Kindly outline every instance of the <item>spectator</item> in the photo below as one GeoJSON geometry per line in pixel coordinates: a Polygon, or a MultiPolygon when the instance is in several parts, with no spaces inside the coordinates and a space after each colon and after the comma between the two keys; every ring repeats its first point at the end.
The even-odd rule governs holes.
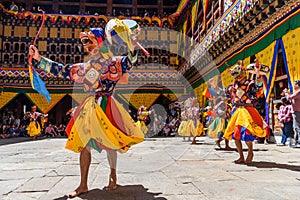
{"type": "Polygon", "coordinates": [[[8,123],[8,118],[6,114],[5,116],[3,116],[2,124],[5,125],[9,124],[8,123]]]}
{"type": "Polygon", "coordinates": [[[31,10],[32,13],[35,13],[36,11],[36,7],[34,5],[31,10]]]}
{"type": "Polygon", "coordinates": [[[21,118],[17,117],[14,122],[15,127],[19,127],[20,125],[20,119],[21,118]]]}
{"type": "Polygon", "coordinates": [[[45,132],[46,137],[53,137],[57,134],[56,133],[51,123],[46,127],[45,132]]]}
{"type": "Polygon", "coordinates": [[[294,147],[300,147],[300,80],[296,80],[294,83],[294,87],[295,91],[293,94],[289,94],[287,89],[284,90],[285,95],[287,99],[292,101],[292,109],[293,123],[294,135],[295,143],[294,147]]]}
{"type": "Polygon", "coordinates": [[[147,10],[145,10],[144,13],[144,17],[145,17],[149,16],[149,14],[147,10]]]}
{"type": "Polygon", "coordinates": [[[112,16],[115,17],[117,16],[116,9],[113,9],[112,16]]]}
{"type": "Polygon", "coordinates": [[[10,6],[10,10],[13,11],[17,11],[20,9],[18,7],[14,2],[13,0],[10,6]]]}
{"type": "Polygon", "coordinates": [[[126,9],[126,16],[130,16],[131,15],[129,9],[126,9]]]}
{"type": "Polygon", "coordinates": [[[66,135],[65,132],[65,128],[63,124],[60,124],[57,129],[57,132],[59,136],[65,136],[66,135]]]}
{"type": "Polygon", "coordinates": [[[16,137],[17,136],[15,127],[12,125],[10,125],[9,128],[8,128],[6,133],[10,136],[8,137],[16,137]]]}
{"type": "Polygon", "coordinates": [[[21,13],[25,12],[25,9],[21,6],[20,5],[19,12],[21,13]]]}
{"type": "Polygon", "coordinates": [[[59,11],[59,14],[63,14],[63,12],[61,8],[59,11]]]}
{"type": "Polygon", "coordinates": [[[170,124],[165,124],[165,126],[163,130],[163,132],[165,136],[169,136],[170,132],[171,134],[171,129],[169,125],[170,124]]]}
{"type": "Polygon", "coordinates": [[[287,140],[290,136],[292,129],[293,126],[292,121],[292,106],[291,106],[289,101],[285,98],[287,97],[283,97],[281,98],[282,104],[280,107],[278,115],[278,118],[281,123],[283,123],[282,134],[282,136],[281,143],[278,144],[278,146],[284,146],[287,140]]]}
{"type": "Polygon", "coordinates": [[[22,137],[29,137],[29,136],[26,129],[26,125],[22,125],[19,129],[19,134],[20,132],[19,136],[22,137]]]}
{"type": "Polygon", "coordinates": [[[8,124],[10,125],[14,124],[15,120],[12,114],[11,113],[8,119],[8,124]]]}

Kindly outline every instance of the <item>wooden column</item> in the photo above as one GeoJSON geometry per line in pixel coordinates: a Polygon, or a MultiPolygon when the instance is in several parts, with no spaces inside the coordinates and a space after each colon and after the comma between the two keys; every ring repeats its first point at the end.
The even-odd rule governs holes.
{"type": "Polygon", "coordinates": [[[26,1],[26,6],[25,10],[30,11],[32,10],[33,0],[28,0],[30,1],[26,1]]]}
{"type": "Polygon", "coordinates": [[[84,0],[80,0],[80,6],[79,10],[81,14],[84,14],[86,12],[85,7],[85,5],[86,1],[84,0]]]}
{"type": "Polygon", "coordinates": [[[157,15],[160,16],[164,15],[163,14],[163,0],[158,0],[157,4],[158,2],[158,11],[157,15]]]}
{"type": "Polygon", "coordinates": [[[107,0],[107,9],[106,13],[110,13],[111,16],[112,14],[112,8],[113,0],[107,0]]]}
{"type": "Polygon", "coordinates": [[[137,6],[137,0],[132,0],[133,9],[132,10],[132,14],[134,15],[138,15],[137,6]]]}
{"type": "Polygon", "coordinates": [[[58,13],[59,11],[59,9],[58,0],[53,0],[52,9],[54,12],[54,13],[58,13]]]}

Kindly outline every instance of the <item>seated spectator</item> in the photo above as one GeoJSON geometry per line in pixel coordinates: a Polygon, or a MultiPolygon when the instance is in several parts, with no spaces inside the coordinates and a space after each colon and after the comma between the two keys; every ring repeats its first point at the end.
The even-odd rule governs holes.
{"type": "Polygon", "coordinates": [[[65,126],[62,124],[60,124],[57,128],[58,137],[59,136],[65,136],[66,135],[65,132],[65,126]]]}
{"type": "Polygon", "coordinates": [[[166,136],[169,136],[171,132],[171,128],[170,128],[169,124],[166,124],[163,130],[163,134],[166,136]]]}
{"type": "Polygon", "coordinates": [[[147,10],[145,10],[144,13],[144,17],[145,17],[149,16],[149,14],[147,10]]]}
{"type": "Polygon", "coordinates": [[[19,136],[22,137],[29,137],[28,133],[26,129],[26,125],[22,125],[19,129],[19,136]]]}
{"type": "Polygon", "coordinates": [[[25,9],[21,6],[20,5],[19,12],[21,13],[25,12],[25,9]]]}
{"type": "Polygon", "coordinates": [[[14,2],[13,0],[10,6],[10,10],[13,11],[17,11],[20,9],[18,7],[14,2]]]}
{"type": "Polygon", "coordinates": [[[10,125],[9,128],[8,128],[6,133],[8,134],[10,138],[13,137],[17,137],[18,136],[15,128],[14,125],[10,125]]]}
{"type": "Polygon", "coordinates": [[[45,132],[46,137],[53,137],[57,134],[56,133],[51,123],[46,127],[45,132]]]}
{"type": "Polygon", "coordinates": [[[116,9],[113,9],[112,14],[113,17],[116,17],[117,15],[116,9]]]}
{"type": "Polygon", "coordinates": [[[126,16],[130,16],[131,15],[129,9],[126,9],[126,16]]]}
{"type": "Polygon", "coordinates": [[[37,11],[36,12],[36,7],[34,5],[31,10],[32,13],[36,13],[37,11]]]}

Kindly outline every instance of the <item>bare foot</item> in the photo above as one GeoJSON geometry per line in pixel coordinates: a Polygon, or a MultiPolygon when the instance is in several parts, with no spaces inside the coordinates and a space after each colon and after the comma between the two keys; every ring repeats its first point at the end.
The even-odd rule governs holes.
{"type": "Polygon", "coordinates": [[[109,191],[117,189],[116,179],[116,175],[110,175],[109,182],[108,186],[107,186],[103,188],[107,191],[109,191]]]}
{"type": "Polygon", "coordinates": [[[220,141],[218,139],[215,144],[220,148],[221,148],[220,141]]]}
{"type": "Polygon", "coordinates": [[[88,188],[87,187],[79,186],[76,190],[68,194],[67,195],[68,198],[73,198],[81,194],[86,193],[88,192],[88,188]]]}
{"type": "Polygon", "coordinates": [[[195,136],[192,142],[192,144],[196,144],[196,138],[195,136]]]}
{"type": "Polygon", "coordinates": [[[252,163],[253,157],[254,156],[253,153],[248,153],[245,163],[248,164],[252,163]]]}
{"type": "Polygon", "coordinates": [[[239,158],[239,159],[234,161],[235,164],[244,164],[245,162],[244,158],[239,158]]]}
{"type": "Polygon", "coordinates": [[[233,151],[234,149],[229,146],[226,146],[225,149],[227,151],[233,151]]]}

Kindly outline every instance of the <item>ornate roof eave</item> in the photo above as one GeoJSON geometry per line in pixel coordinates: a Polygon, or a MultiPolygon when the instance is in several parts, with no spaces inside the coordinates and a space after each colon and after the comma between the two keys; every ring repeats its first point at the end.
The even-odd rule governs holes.
{"type": "Polygon", "coordinates": [[[225,64],[230,58],[246,49],[248,43],[251,43],[251,41],[258,41],[260,36],[263,34],[267,34],[272,25],[286,17],[287,14],[298,6],[300,5],[300,0],[294,0],[288,1],[284,4],[278,4],[278,0],[274,0],[273,3],[266,6],[258,12],[259,11],[255,11],[260,5],[254,8],[254,10],[250,12],[241,19],[239,23],[229,29],[229,31],[225,34],[204,54],[198,59],[196,63],[183,71],[184,76],[188,78],[189,82],[193,85],[204,77],[207,77],[213,70],[218,69],[221,65],[225,64]],[[254,18],[251,17],[251,15],[256,14],[254,18]]]}

